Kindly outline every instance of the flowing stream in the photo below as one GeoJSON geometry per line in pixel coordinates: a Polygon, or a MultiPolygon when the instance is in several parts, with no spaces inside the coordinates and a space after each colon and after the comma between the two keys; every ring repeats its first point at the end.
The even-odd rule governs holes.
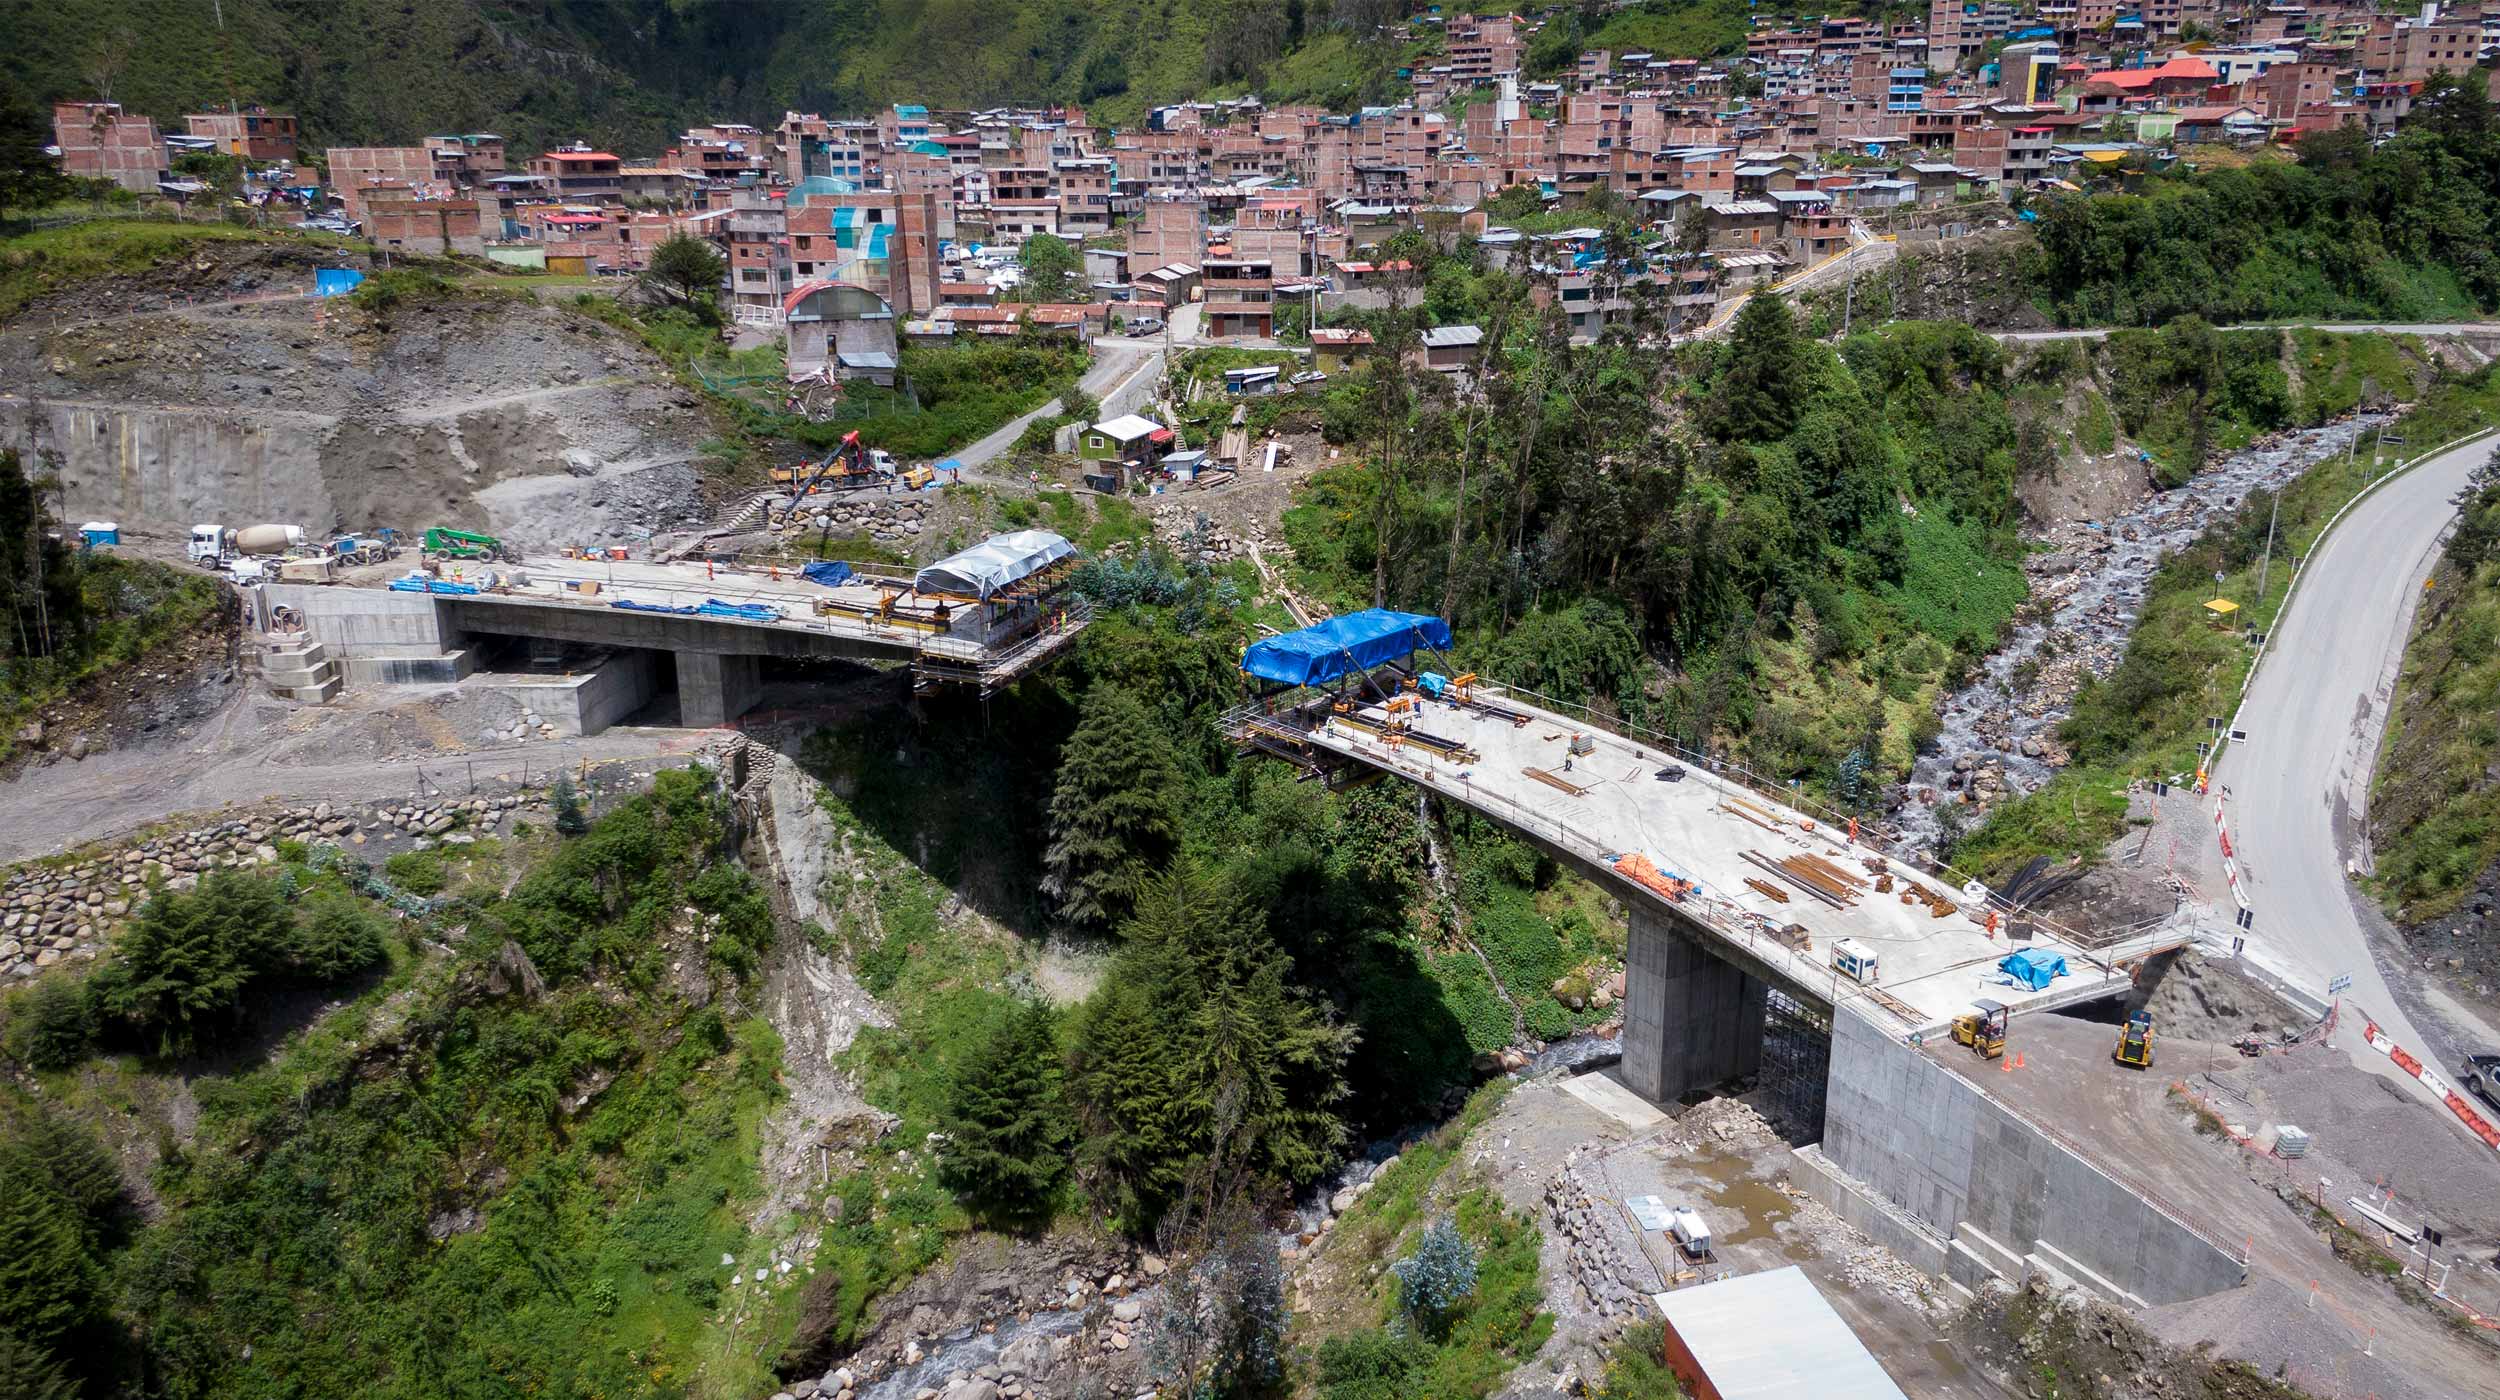
{"type": "MultiPolygon", "coordinates": [[[[2072,684],[2042,685],[2051,668],[2078,668],[2105,677],[2120,659],[2158,563],[2232,511],[2254,489],[2278,489],[2318,462],[2350,450],[2356,439],[2389,420],[2385,414],[2361,414],[2327,426],[2276,435],[2220,460],[2182,487],[2149,496],[2117,519],[2065,523],[2034,539],[2049,549],[2026,560],[2034,597],[2062,590],[2055,609],[2043,619],[2027,620],[1985,661],[1975,679],[1942,702],[1940,735],[1918,756],[1893,825],[1914,845],[1929,849],[1940,833],[1937,809],[1961,801],[1970,786],[1992,789],[2000,776],[2007,797],[2035,791],[2056,772],[2054,730],[2071,710],[2072,684]]],[[[2273,566],[2279,578],[2292,567],[2278,542],[2273,566]]]]}

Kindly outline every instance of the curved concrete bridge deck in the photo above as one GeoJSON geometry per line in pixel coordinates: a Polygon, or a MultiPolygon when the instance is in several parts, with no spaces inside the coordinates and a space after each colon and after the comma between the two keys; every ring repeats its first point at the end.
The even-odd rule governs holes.
{"type": "Polygon", "coordinates": [[[1377,732],[1388,717],[1375,706],[1338,716],[1315,691],[1234,712],[1227,725],[1244,740],[1383,770],[1460,803],[1531,839],[1623,897],[1633,917],[1627,986],[1626,1078],[1655,1100],[1754,1069],[1767,989],[1826,1014],[1846,1004],[1900,1038],[1938,1036],[1975,997],[1994,998],[2020,1014],[2118,994],[2130,983],[2115,961],[2184,934],[2170,927],[2114,948],[2017,912],[1894,858],[1884,861],[1894,888],[1880,893],[1866,859],[1879,849],[1758,791],[1649,744],[1522,701],[1517,695],[1481,686],[1477,693],[1528,719],[1523,725],[1476,708],[1429,701],[1405,717],[1415,733],[1462,746],[1466,754],[1446,756],[1436,744],[1377,732]],[[1997,969],[2001,958],[2021,947],[2064,957],[2069,972],[2038,992],[2012,983],[1997,969]],[[1817,857],[1862,883],[1836,900],[1821,897],[1777,869],[1799,855],[1817,857]],[[1695,888],[1674,898],[1618,870],[1617,862],[1636,853],[1695,888]],[[1843,938],[1876,954],[1881,972],[1870,986],[1835,970],[1833,949],[1843,938]],[[1655,776],[1670,761],[1685,770],[1678,782],[1655,776]],[[1568,755],[1574,735],[1584,736],[1590,752],[1568,755]]]}

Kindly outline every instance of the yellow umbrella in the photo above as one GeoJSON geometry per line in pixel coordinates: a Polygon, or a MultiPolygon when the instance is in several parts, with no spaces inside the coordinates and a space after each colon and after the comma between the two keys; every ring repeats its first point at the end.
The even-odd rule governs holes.
{"type": "Polygon", "coordinates": [[[2202,606],[2218,620],[2226,619],[2229,615],[2239,610],[2239,605],[2227,599],[2217,598],[2206,603],[2202,606]]]}

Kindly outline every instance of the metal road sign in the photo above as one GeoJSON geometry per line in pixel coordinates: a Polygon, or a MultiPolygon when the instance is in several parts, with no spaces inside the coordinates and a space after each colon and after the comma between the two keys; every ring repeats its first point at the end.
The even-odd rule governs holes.
{"type": "Polygon", "coordinates": [[[2337,976],[2331,979],[2327,987],[2327,991],[2330,996],[2339,994],[2349,989],[2353,980],[2351,976],[2347,974],[2337,976]]]}

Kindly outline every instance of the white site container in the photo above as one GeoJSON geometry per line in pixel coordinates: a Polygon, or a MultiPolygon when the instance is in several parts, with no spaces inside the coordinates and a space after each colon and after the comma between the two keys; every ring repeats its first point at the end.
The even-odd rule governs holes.
{"type": "Polygon", "coordinates": [[[1695,1258],[1702,1258],[1711,1254],[1712,1246],[1709,1229],[1698,1213],[1689,1207],[1679,1206],[1673,1212],[1671,1218],[1672,1232],[1687,1254],[1695,1258]]]}

